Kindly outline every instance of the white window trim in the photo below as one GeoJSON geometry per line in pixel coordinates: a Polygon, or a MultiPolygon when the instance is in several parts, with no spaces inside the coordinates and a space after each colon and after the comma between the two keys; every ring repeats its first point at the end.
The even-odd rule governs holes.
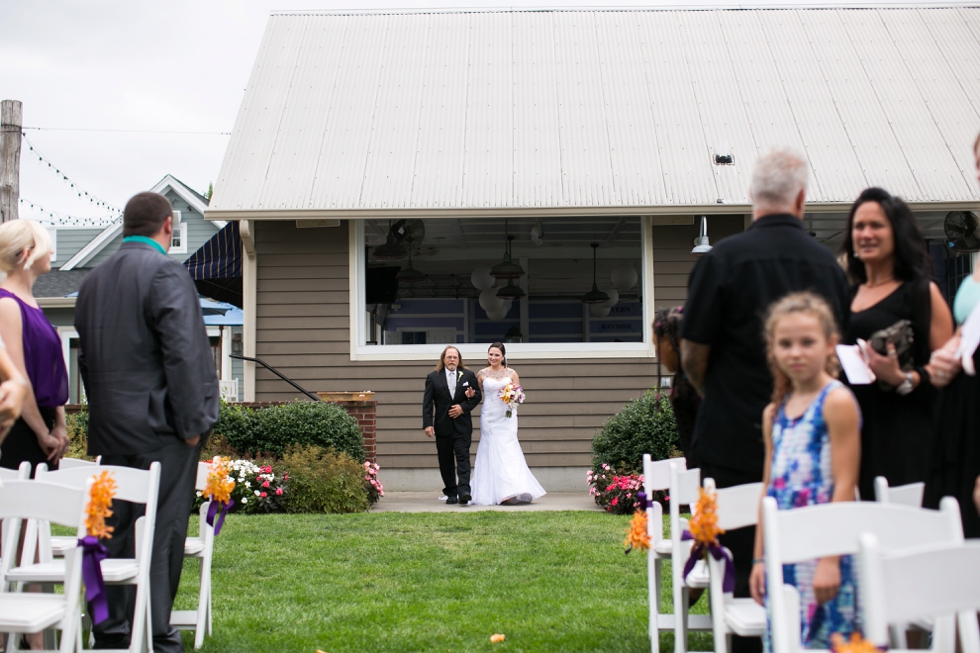
{"type": "MultiPolygon", "coordinates": [[[[507,343],[508,360],[591,359],[620,358],[655,358],[655,347],[653,342],[652,323],[654,312],[654,262],[651,220],[649,216],[641,216],[641,248],[643,292],[643,343],[586,343],[547,343],[507,343]]],[[[363,274],[365,263],[364,220],[350,220],[349,239],[350,353],[351,361],[396,361],[431,360],[438,357],[446,345],[366,345],[364,320],[366,301],[363,274]]],[[[464,358],[477,359],[485,353],[487,343],[462,343],[457,346],[464,358]]]]}
{"type": "Polygon", "coordinates": [[[63,357],[66,369],[70,369],[70,340],[80,338],[77,330],[73,327],[61,326],[63,327],[57,327],[57,331],[61,340],[61,342],[63,357]]]}
{"type": "MultiPolygon", "coordinates": [[[[187,253],[187,223],[174,224],[174,232],[180,236],[181,247],[170,246],[168,253],[172,254],[187,253]]],[[[174,213],[179,214],[176,210],[174,213]]]]}

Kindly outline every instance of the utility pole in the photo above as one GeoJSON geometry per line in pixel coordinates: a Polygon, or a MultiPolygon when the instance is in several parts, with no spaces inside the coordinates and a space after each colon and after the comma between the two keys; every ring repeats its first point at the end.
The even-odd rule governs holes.
{"type": "Polygon", "coordinates": [[[0,104],[0,223],[18,219],[18,204],[20,195],[19,186],[19,172],[22,132],[22,102],[15,100],[3,100],[0,104]]]}

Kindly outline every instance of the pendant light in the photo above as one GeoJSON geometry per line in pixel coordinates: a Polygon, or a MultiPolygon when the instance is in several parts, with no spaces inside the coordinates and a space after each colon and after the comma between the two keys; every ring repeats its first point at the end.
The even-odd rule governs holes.
{"type": "Polygon", "coordinates": [[[596,260],[598,244],[594,242],[590,244],[593,249],[593,285],[592,290],[587,293],[580,298],[580,302],[587,304],[599,304],[609,301],[610,297],[605,293],[598,289],[596,281],[596,260]]]}
{"type": "Polygon", "coordinates": [[[407,248],[403,245],[396,242],[391,229],[391,222],[389,219],[389,228],[386,239],[386,242],[382,245],[375,247],[372,253],[375,258],[383,260],[399,260],[404,258],[408,253],[407,248]]]}
{"type": "Polygon", "coordinates": [[[400,270],[396,275],[396,281],[412,284],[420,282],[426,279],[426,275],[413,267],[411,251],[408,251],[408,266],[400,270]]]}
{"type": "Polygon", "coordinates": [[[703,216],[701,224],[699,237],[695,239],[694,243],[695,245],[691,252],[695,257],[699,257],[712,249],[707,234],[706,216],[703,216]]]}
{"type": "Polygon", "coordinates": [[[496,296],[501,299],[510,300],[520,299],[526,296],[526,292],[520,286],[514,285],[513,280],[509,278],[507,285],[501,288],[497,291],[496,296]]]}
{"type": "Polygon", "coordinates": [[[519,279],[526,273],[519,264],[513,262],[511,256],[511,244],[515,236],[508,235],[508,224],[505,218],[505,231],[507,242],[503,261],[492,268],[490,272],[491,276],[499,280],[519,279]]]}

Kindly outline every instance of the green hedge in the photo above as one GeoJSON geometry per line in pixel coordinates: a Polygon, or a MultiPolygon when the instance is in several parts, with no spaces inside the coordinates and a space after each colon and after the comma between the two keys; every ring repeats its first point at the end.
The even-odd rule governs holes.
{"type": "Polygon", "coordinates": [[[677,448],[678,439],[675,418],[667,395],[648,391],[645,395],[631,402],[621,411],[608,420],[593,440],[592,447],[593,461],[592,470],[598,473],[604,463],[620,474],[642,474],[642,454],[650,453],[653,460],[661,460],[679,455],[677,448]]]}
{"type": "Polygon", "coordinates": [[[365,459],[362,434],[355,419],[342,408],[334,403],[297,401],[289,404],[258,409],[222,404],[220,418],[213,431],[215,436],[223,436],[236,451],[254,456],[269,456],[281,459],[291,445],[319,447],[345,453],[356,462],[363,463],[365,459]]]}
{"type": "Polygon", "coordinates": [[[367,511],[370,506],[364,482],[364,467],[344,452],[338,452],[313,445],[292,445],[287,449],[280,465],[288,475],[289,488],[282,497],[281,504],[284,511],[292,513],[350,513],[367,511]]]}

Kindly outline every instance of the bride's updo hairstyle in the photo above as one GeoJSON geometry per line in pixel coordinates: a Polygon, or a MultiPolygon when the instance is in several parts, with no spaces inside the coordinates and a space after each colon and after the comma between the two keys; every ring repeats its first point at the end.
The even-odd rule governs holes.
{"type": "Polygon", "coordinates": [[[505,369],[507,366],[506,349],[504,345],[500,342],[493,342],[488,349],[497,348],[501,353],[503,357],[502,360],[502,365],[505,369]]]}

